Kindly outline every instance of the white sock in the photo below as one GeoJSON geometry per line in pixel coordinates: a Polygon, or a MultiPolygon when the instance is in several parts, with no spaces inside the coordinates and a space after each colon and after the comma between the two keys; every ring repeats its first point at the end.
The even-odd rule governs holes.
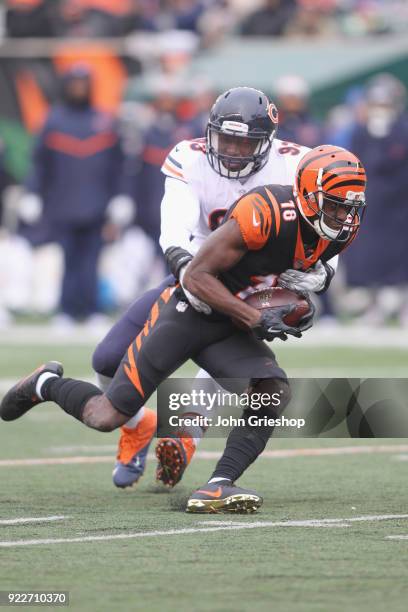
{"type": "Polygon", "coordinates": [[[129,421],[125,423],[125,427],[132,429],[136,428],[136,427],[143,417],[145,413],[145,410],[143,406],[137,413],[134,417],[132,417],[129,421]]]}
{"type": "Polygon", "coordinates": [[[56,374],[51,372],[43,372],[39,377],[36,384],[35,391],[36,395],[42,400],[44,400],[44,399],[41,393],[41,389],[43,384],[49,379],[55,377],[59,378],[60,377],[56,374]]]}
{"type": "Polygon", "coordinates": [[[230,481],[230,479],[225,477],[213,477],[215,478],[211,478],[208,482],[208,484],[213,484],[222,481],[230,481]]]}

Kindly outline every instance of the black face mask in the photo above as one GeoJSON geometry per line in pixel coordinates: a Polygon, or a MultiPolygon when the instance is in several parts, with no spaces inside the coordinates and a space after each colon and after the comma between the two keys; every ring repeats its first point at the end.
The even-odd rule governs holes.
{"type": "Polygon", "coordinates": [[[84,109],[89,108],[90,104],[90,95],[88,94],[85,96],[80,97],[71,95],[66,91],[63,98],[65,104],[70,107],[76,109],[84,109]]]}
{"type": "Polygon", "coordinates": [[[65,104],[70,107],[76,109],[87,109],[91,104],[91,83],[88,77],[79,78],[75,76],[67,76],[62,83],[62,97],[65,104]]]}

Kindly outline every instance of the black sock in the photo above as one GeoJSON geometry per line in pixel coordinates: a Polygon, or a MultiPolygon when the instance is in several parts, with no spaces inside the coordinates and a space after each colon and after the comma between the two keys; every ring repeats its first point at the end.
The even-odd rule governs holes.
{"type": "Polygon", "coordinates": [[[41,388],[41,394],[45,401],[53,401],[59,405],[64,411],[80,421],[82,421],[82,416],[83,410],[88,400],[94,396],[103,394],[99,388],[90,383],[68,378],[51,377],[45,381],[41,388]]]}
{"type": "MultiPolygon", "coordinates": [[[[232,429],[227,439],[226,447],[222,456],[218,462],[211,478],[218,478],[222,477],[233,482],[239,478],[242,474],[256,459],[263,451],[273,431],[274,426],[251,426],[247,424],[244,426],[237,426],[232,429]]],[[[247,420],[248,416],[255,413],[246,410],[242,416],[247,420]]]]}

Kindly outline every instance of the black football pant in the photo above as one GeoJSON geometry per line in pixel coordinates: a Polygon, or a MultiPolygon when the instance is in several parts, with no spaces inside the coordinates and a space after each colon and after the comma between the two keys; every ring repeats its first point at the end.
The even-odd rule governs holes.
{"type": "Polygon", "coordinates": [[[278,366],[274,354],[266,344],[258,340],[251,334],[237,329],[227,317],[206,316],[196,312],[186,300],[180,288],[167,287],[154,305],[143,329],[129,347],[123,358],[106,393],[114,407],[120,412],[130,417],[136,414],[154,392],[157,386],[190,358],[214,378],[237,379],[277,378],[287,380],[284,371],[278,366]]]}

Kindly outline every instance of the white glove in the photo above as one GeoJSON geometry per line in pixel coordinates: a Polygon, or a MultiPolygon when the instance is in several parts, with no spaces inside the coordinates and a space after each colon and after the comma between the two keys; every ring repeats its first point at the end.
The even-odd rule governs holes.
{"type": "Polygon", "coordinates": [[[108,219],[114,224],[122,228],[130,225],[134,218],[136,209],[135,204],[131,197],[123,194],[115,196],[111,199],[107,207],[106,212],[108,219]]]}
{"type": "Polygon", "coordinates": [[[319,259],[316,264],[307,271],[305,272],[289,269],[283,272],[279,277],[277,283],[281,287],[295,291],[300,291],[313,292],[317,293],[327,289],[334,274],[333,269],[328,264],[324,265],[319,259]]]}
{"type": "Polygon", "coordinates": [[[184,265],[179,272],[179,280],[184,293],[190,304],[196,311],[207,315],[211,314],[212,310],[211,307],[196,297],[184,287],[183,282],[183,278],[189,264],[184,265]]]}
{"type": "Polygon", "coordinates": [[[37,194],[28,192],[22,195],[18,202],[17,206],[17,210],[19,218],[25,223],[30,225],[36,223],[40,218],[42,214],[43,209],[43,205],[42,200],[37,194]]]}

